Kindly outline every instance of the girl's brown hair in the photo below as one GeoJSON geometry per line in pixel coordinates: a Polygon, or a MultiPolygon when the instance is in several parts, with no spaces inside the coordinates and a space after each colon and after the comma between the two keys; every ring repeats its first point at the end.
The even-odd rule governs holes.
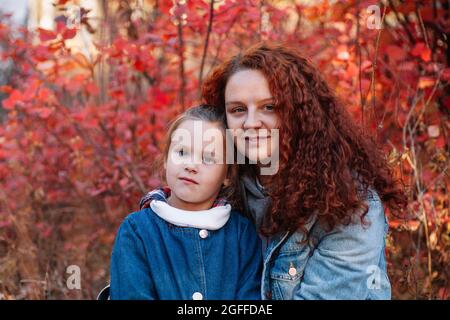
{"type": "Polygon", "coordinates": [[[363,207],[361,221],[367,213],[368,206],[364,203],[369,187],[373,187],[393,212],[400,212],[406,207],[407,201],[401,181],[394,179],[393,170],[388,164],[382,151],[371,137],[357,126],[346,109],[342,106],[316,68],[296,49],[284,44],[272,44],[262,42],[220,64],[205,81],[202,90],[202,95],[205,102],[219,107],[221,112],[225,112],[225,89],[228,79],[235,73],[241,70],[250,69],[261,71],[267,79],[270,90],[275,100],[275,109],[280,119],[280,158],[279,171],[272,179],[269,193],[272,200],[271,208],[266,218],[266,224],[261,230],[264,234],[269,235],[282,231],[302,229],[314,213],[332,229],[338,224],[349,224],[358,209],[363,207]]]}
{"type": "MultiPolygon", "coordinates": [[[[188,109],[169,123],[166,136],[162,146],[162,154],[155,160],[153,168],[154,172],[163,183],[167,183],[165,175],[164,164],[167,160],[168,153],[170,148],[171,140],[174,131],[179,127],[181,123],[187,120],[196,120],[219,124],[217,125],[224,130],[224,136],[226,127],[224,114],[216,107],[205,104],[195,106],[188,109]]],[[[227,176],[230,183],[226,185],[223,185],[219,193],[218,197],[226,198],[233,208],[242,210],[239,194],[239,183],[237,171],[237,165],[233,164],[229,164],[227,176]]]]}

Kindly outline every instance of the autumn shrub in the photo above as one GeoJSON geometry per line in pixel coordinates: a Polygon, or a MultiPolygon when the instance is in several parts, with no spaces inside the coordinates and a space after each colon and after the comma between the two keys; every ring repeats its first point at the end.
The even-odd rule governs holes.
{"type": "Polygon", "coordinates": [[[152,162],[158,154],[167,123],[173,116],[198,101],[201,83],[212,67],[227,57],[260,40],[286,41],[303,49],[321,71],[358,122],[367,127],[385,149],[387,157],[404,183],[411,200],[407,215],[398,218],[387,212],[391,226],[387,242],[388,269],[395,299],[449,299],[450,274],[449,165],[449,117],[450,111],[449,84],[449,9],[447,1],[316,1],[303,5],[293,1],[183,1],[102,1],[102,16],[94,17],[86,8],[81,8],[77,26],[69,25],[64,8],[73,1],[54,1],[59,13],[52,30],[13,27],[7,14],[0,17],[0,63],[6,76],[1,85],[0,168],[0,295],[6,299],[92,299],[108,281],[110,252],[118,226],[127,214],[137,210],[140,196],[160,183],[152,174],[152,162]],[[81,289],[67,287],[68,267],[74,265],[81,271],[81,289]],[[76,47],[86,38],[91,39],[81,49],[76,47]]]}

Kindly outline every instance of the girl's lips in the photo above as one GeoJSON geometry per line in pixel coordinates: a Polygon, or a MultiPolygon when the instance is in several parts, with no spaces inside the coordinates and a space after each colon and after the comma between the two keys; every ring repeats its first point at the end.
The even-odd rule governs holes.
{"type": "Polygon", "coordinates": [[[199,183],[195,181],[195,180],[184,177],[183,177],[179,178],[179,179],[189,184],[197,184],[199,183]]]}

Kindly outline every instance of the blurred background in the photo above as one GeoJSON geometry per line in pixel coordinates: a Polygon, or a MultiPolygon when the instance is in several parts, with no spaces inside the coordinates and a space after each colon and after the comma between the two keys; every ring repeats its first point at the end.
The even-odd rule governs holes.
{"type": "Polygon", "coordinates": [[[166,124],[176,114],[198,102],[202,81],[216,64],[260,40],[286,41],[299,47],[313,61],[356,119],[372,133],[386,150],[386,156],[408,188],[410,200],[407,216],[395,217],[388,212],[390,227],[387,243],[388,268],[394,299],[450,299],[449,142],[450,4],[448,0],[409,1],[393,0],[374,1],[356,0],[279,1],[181,0],[0,0],[0,299],[93,299],[108,282],[110,253],[118,226],[126,215],[137,210],[140,197],[160,183],[149,171],[154,158],[158,155],[166,124]]]}

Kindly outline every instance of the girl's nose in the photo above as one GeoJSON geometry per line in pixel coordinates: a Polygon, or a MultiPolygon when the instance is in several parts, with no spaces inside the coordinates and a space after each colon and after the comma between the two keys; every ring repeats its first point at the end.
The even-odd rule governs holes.
{"type": "Polygon", "coordinates": [[[198,171],[197,166],[195,164],[191,163],[186,163],[185,166],[184,170],[190,173],[197,173],[198,171]]]}

